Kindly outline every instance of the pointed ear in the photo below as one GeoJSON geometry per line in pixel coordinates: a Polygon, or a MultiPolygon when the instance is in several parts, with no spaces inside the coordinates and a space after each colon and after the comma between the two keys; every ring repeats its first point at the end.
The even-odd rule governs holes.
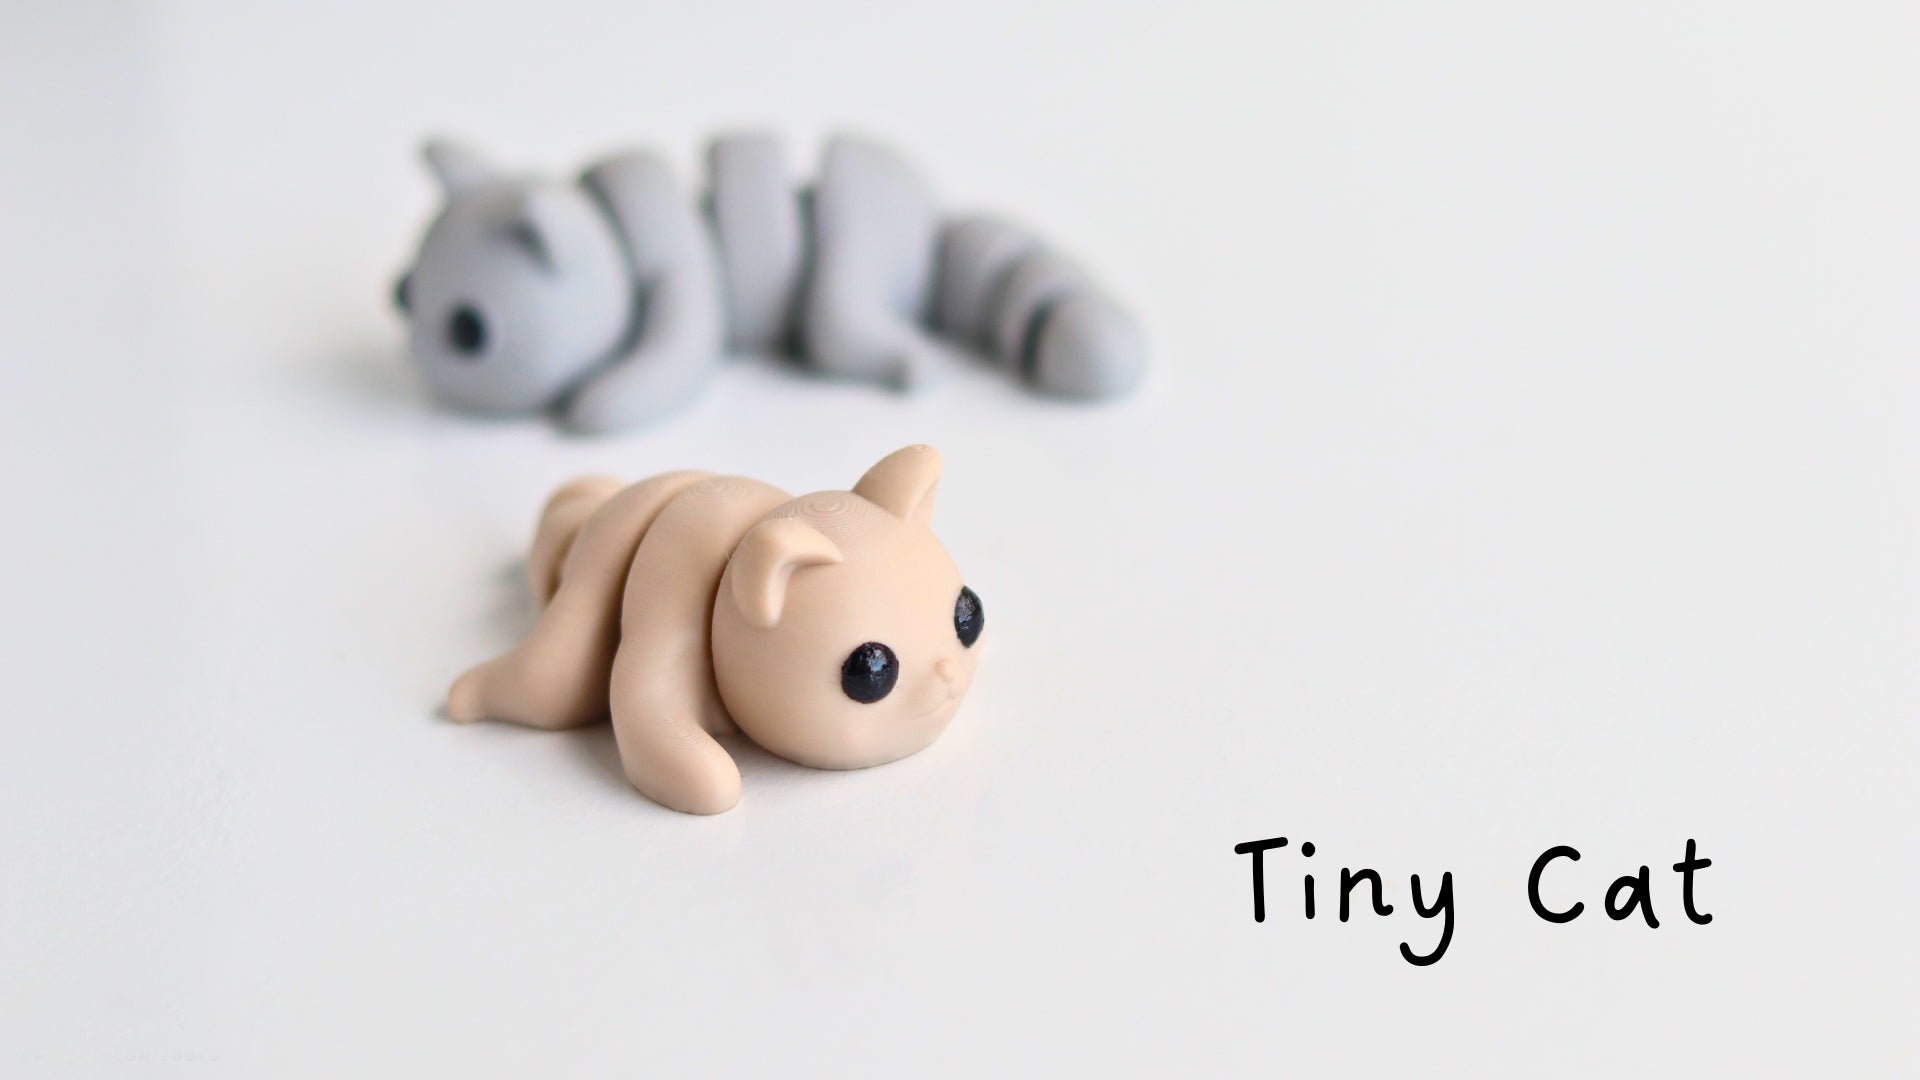
{"type": "Polygon", "coordinates": [[[832,541],[813,526],[798,518],[777,518],[757,524],[740,543],[732,557],[731,590],[733,601],[751,625],[767,630],[778,624],[785,604],[788,585],[793,572],[802,567],[840,563],[843,557],[832,541]]]}
{"type": "Polygon", "coordinates": [[[878,505],[900,520],[925,524],[929,523],[942,465],[939,453],[928,445],[915,445],[893,452],[870,469],[853,488],[853,492],[878,505]]]}
{"type": "Polygon", "coordinates": [[[449,140],[436,138],[428,141],[422,147],[423,158],[449,198],[456,197],[482,185],[498,176],[498,171],[476,152],[465,145],[449,140]]]}

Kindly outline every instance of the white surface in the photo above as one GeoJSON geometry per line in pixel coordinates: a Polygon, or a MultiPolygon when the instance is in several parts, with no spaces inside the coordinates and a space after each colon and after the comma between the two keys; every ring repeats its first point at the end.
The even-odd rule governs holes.
{"type": "Polygon", "coordinates": [[[1852,1075],[1912,1075],[1916,995],[1916,357],[1920,355],[1920,70],[1906,5],[1603,5],[1550,15],[1538,5],[539,5],[515,15],[462,5],[42,5],[6,8],[0,327],[9,579],[0,862],[0,1050],[16,1075],[319,1074],[351,1061],[398,1073],[879,1075],[1077,1072],[1852,1075]],[[403,367],[386,293],[434,199],[412,146],[429,129],[470,135],[506,160],[561,169],[617,141],[657,141],[691,166],[701,134],[742,121],[774,126],[807,150],[836,125],[896,137],[924,163],[952,204],[1013,210],[1086,257],[1143,309],[1158,349],[1149,392],[1118,408],[1059,408],[962,366],[910,401],[745,364],[664,429],[598,443],[432,412],[403,367]],[[711,821],[665,813],[624,787],[606,731],[556,735],[436,719],[447,681],[528,625],[513,570],[546,489],[579,470],[735,469],[798,491],[847,485],[883,451],[931,441],[949,461],[936,524],[990,611],[992,651],[955,731],[921,757],[859,775],[814,774],[749,753],[741,808],[711,821]],[[1269,921],[1253,924],[1240,840],[1315,840],[1323,916],[1299,918],[1297,855],[1275,857],[1269,921]],[[1406,875],[1455,874],[1459,930],[1440,964],[1415,970],[1394,946],[1436,937],[1406,906],[1406,875]],[[1535,920],[1523,892],[1532,856],[1562,842],[1586,854],[1552,880],[1590,910],[1568,927],[1535,920]],[[1324,883],[1344,864],[1382,869],[1400,912],[1340,925],[1324,883]],[[1599,916],[1606,881],[1652,863],[1660,930],[1599,916]],[[1690,836],[1715,863],[1698,880],[1710,927],[1687,924],[1669,871],[1690,836]]]}

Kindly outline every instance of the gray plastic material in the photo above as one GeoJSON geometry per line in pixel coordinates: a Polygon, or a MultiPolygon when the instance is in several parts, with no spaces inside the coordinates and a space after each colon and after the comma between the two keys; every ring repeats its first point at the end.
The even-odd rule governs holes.
{"type": "Polygon", "coordinates": [[[959,344],[982,349],[990,347],[990,313],[994,308],[996,292],[1005,284],[1015,263],[1039,246],[1037,240],[1012,223],[986,216],[968,216],[948,223],[942,231],[937,276],[939,283],[935,329],[959,344]]]}
{"type": "Polygon", "coordinates": [[[995,358],[1012,369],[1019,370],[1038,343],[1038,337],[1045,324],[1046,308],[1066,295],[1089,287],[1085,272],[1069,258],[1047,250],[1033,250],[1015,262],[994,295],[987,314],[988,345],[995,358]]]}
{"type": "Polygon", "coordinates": [[[724,317],[720,275],[709,234],[695,209],[683,195],[668,165],[656,155],[643,153],[616,158],[588,169],[581,184],[598,197],[615,232],[624,239],[632,274],[635,307],[629,343],[593,372],[564,404],[563,414],[569,425],[584,431],[604,431],[641,425],[677,410],[702,388],[724,350],[724,317]]]}
{"type": "Polygon", "coordinates": [[[1104,399],[1126,393],[1141,379],[1147,363],[1143,335],[1131,314],[1104,295],[1089,289],[1058,296],[1036,313],[1028,336],[1033,344],[1022,356],[1022,375],[1037,388],[1049,394],[1076,399],[1104,399]]]}
{"type": "Polygon", "coordinates": [[[760,135],[740,135],[716,139],[709,148],[709,210],[727,292],[728,341],[735,350],[759,352],[788,350],[807,259],[807,232],[783,148],[777,139],[760,135]]]}
{"type": "Polygon", "coordinates": [[[804,353],[818,370],[835,375],[876,380],[902,386],[912,383],[929,300],[938,223],[930,192],[915,172],[884,146],[863,139],[839,138],[828,145],[812,206],[815,234],[814,263],[802,314],[801,330],[804,353]]]}
{"type": "Polygon", "coordinates": [[[990,354],[1002,367],[1048,394],[1090,400],[1129,392],[1144,374],[1146,351],[1139,324],[1080,267],[1014,224],[975,215],[942,222],[920,173],[882,143],[843,135],[829,141],[813,188],[796,186],[779,141],[764,134],[717,138],[708,149],[706,198],[688,198],[662,157],[644,151],[617,156],[588,168],[576,184],[503,173],[468,148],[430,141],[424,154],[446,197],[396,295],[411,321],[409,349],[437,397],[464,410],[512,414],[551,408],[575,429],[596,432],[643,426],[681,408],[698,394],[727,352],[796,352],[819,373],[904,386],[913,383],[931,331],[990,354]]]}

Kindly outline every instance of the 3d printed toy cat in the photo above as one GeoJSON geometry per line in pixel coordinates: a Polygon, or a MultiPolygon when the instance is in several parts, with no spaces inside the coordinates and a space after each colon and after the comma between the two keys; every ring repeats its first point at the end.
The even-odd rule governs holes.
{"type": "Polygon", "coordinates": [[[589,167],[576,184],[499,172],[470,150],[436,140],[424,152],[447,197],[394,297],[410,320],[410,351],[434,391],[447,402],[472,411],[512,414],[553,408],[577,430],[605,431],[642,425],[679,408],[697,394],[726,351],[794,353],[822,374],[909,385],[930,331],[987,354],[1041,391],[1074,398],[1107,398],[1130,391],[1144,372],[1145,346],[1137,323],[1079,267],[1013,224],[976,214],[941,221],[925,181],[896,154],[878,143],[846,136],[830,140],[813,186],[795,184],[778,140],[756,134],[715,139],[707,155],[709,190],[702,206],[682,193],[663,157],[649,151],[624,154],[589,167]]]}
{"type": "Polygon", "coordinates": [[[624,770],[635,788],[666,807],[709,815],[732,809],[741,795],[739,769],[715,736],[738,728],[767,751],[821,769],[856,769],[892,761],[926,748],[951,721],[975,673],[984,609],[928,526],[941,460],[931,447],[913,445],[886,456],[849,491],[793,497],[757,481],[692,472],[672,472],[626,487],[611,478],[582,478],[560,488],[545,505],[529,559],[530,584],[547,605],[537,625],[520,646],[463,674],[448,694],[447,713],[462,724],[488,717],[549,729],[571,728],[611,717],[624,770]]]}

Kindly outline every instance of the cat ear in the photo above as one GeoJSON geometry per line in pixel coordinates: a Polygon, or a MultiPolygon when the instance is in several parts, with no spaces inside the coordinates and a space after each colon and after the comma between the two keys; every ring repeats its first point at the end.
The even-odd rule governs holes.
{"type": "Polygon", "coordinates": [[[750,624],[766,630],[778,624],[784,607],[788,584],[794,571],[803,567],[840,563],[843,556],[831,540],[813,526],[798,518],[775,518],[756,525],[739,544],[731,560],[731,591],[734,602],[750,624]]]}
{"type": "Polygon", "coordinates": [[[449,140],[436,138],[428,141],[422,146],[422,154],[428,167],[440,183],[445,194],[450,198],[456,197],[482,185],[499,176],[498,171],[479,154],[465,145],[449,140]]]}
{"type": "Polygon", "coordinates": [[[853,489],[854,493],[878,505],[900,520],[925,524],[929,523],[942,464],[938,451],[928,445],[914,445],[895,451],[870,468],[853,489]]]}

